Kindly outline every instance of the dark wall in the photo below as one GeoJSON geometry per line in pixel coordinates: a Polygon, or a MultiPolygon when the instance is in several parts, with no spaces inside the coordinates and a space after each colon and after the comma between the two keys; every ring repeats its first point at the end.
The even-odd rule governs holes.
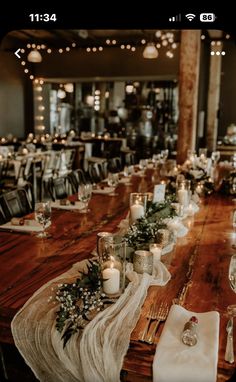
{"type": "Polygon", "coordinates": [[[24,136],[25,123],[24,112],[24,82],[25,80],[22,68],[20,64],[17,60],[13,53],[0,52],[0,137],[11,133],[19,138],[24,136]]]}
{"type": "Polygon", "coordinates": [[[178,50],[176,50],[174,58],[171,59],[165,56],[164,51],[162,51],[157,59],[143,59],[142,54],[143,48],[139,48],[134,52],[127,50],[122,50],[119,48],[112,48],[108,49],[104,49],[102,52],[88,53],[83,50],[73,50],[68,53],[58,54],[60,53],[44,54],[42,63],[35,65],[35,71],[36,75],[48,78],[70,78],[93,77],[122,77],[153,76],[159,76],[176,77],[178,74],[178,65],[179,59],[178,50]]]}
{"type": "Polygon", "coordinates": [[[224,48],[226,55],[222,57],[221,83],[220,101],[219,108],[219,119],[218,136],[225,136],[227,127],[232,123],[236,124],[236,45],[234,41],[228,41],[224,44],[224,48]]]}

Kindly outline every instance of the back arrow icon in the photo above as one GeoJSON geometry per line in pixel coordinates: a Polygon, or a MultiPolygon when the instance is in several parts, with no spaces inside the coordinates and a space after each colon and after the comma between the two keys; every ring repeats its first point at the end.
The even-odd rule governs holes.
{"type": "Polygon", "coordinates": [[[18,57],[16,58],[21,58],[19,54],[17,53],[20,51],[20,47],[19,49],[14,52],[14,54],[18,57]]]}

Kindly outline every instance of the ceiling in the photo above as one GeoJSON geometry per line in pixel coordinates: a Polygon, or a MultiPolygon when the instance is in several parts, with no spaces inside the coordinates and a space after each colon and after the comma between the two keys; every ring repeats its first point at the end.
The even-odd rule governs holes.
{"type": "MultiPolygon", "coordinates": [[[[139,30],[135,29],[125,30],[77,30],[73,29],[61,30],[29,30],[23,29],[25,30],[18,30],[10,32],[2,39],[0,47],[1,50],[9,51],[13,51],[19,48],[23,48],[28,44],[44,44],[49,48],[62,48],[67,46],[71,46],[72,43],[76,43],[79,47],[98,46],[107,46],[106,39],[116,40],[116,43],[110,45],[130,44],[133,46],[141,45],[141,40],[144,39],[148,42],[149,41],[158,42],[159,38],[155,36],[156,30],[139,30]]],[[[162,32],[173,32],[175,42],[179,42],[180,38],[180,31],[168,31],[166,30],[162,32]]]]}

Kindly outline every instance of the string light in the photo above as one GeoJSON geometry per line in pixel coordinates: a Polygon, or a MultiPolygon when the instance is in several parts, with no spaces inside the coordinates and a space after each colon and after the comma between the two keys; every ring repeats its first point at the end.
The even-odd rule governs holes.
{"type": "Polygon", "coordinates": [[[45,107],[43,104],[43,86],[44,82],[43,79],[41,79],[35,78],[33,82],[33,87],[35,103],[35,110],[37,110],[37,112],[35,115],[35,131],[40,134],[44,133],[45,129],[45,125],[43,123],[45,117],[44,116],[45,107]]]}
{"type": "Polygon", "coordinates": [[[216,41],[211,41],[211,48],[210,55],[213,56],[225,56],[225,54],[226,54],[224,50],[222,50],[222,45],[223,47],[222,41],[218,41],[220,40],[216,41]]]}
{"type": "MultiPolygon", "coordinates": [[[[163,50],[166,57],[170,58],[170,59],[174,57],[174,50],[176,50],[178,46],[178,42],[174,41],[175,36],[173,32],[168,32],[157,30],[152,41],[148,41],[146,38],[142,38],[135,44],[127,42],[119,42],[115,39],[111,39],[107,38],[105,41],[105,45],[111,47],[118,47],[122,50],[130,51],[132,53],[136,52],[138,46],[145,45],[145,50],[152,43],[157,52],[157,57],[163,50]]],[[[41,57],[41,61],[36,62],[41,62],[44,56],[48,54],[57,53],[63,54],[68,53],[72,51],[72,49],[77,49],[84,50],[88,53],[92,53],[97,54],[103,52],[105,46],[96,46],[78,47],[76,43],[72,42],[70,46],[61,47],[57,48],[50,48],[43,44],[27,43],[25,47],[20,48],[22,55],[22,61],[20,62],[23,68],[24,72],[28,76],[30,80],[34,81],[36,80],[32,71],[33,67],[28,65],[27,58],[30,53],[36,54],[41,57]]],[[[211,41],[211,55],[220,55],[215,53],[219,51],[221,56],[225,55],[225,51],[221,50],[221,41],[211,41]],[[214,49],[217,47],[219,49],[214,49]]],[[[205,41],[206,36],[202,34],[201,39],[205,41]]],[[[224,39],[229,39],[231,35],[226,35],[224,39]]]]}

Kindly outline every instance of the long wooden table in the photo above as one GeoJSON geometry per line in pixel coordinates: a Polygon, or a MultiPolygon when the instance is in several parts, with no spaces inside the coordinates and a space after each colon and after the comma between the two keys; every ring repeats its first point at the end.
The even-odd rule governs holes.
{"type": "MultiPolygon", "coordinates": [[[[142,310],[141,316],[131,337],[130,347],[124,362],[124,368],[123,379],[127,381],[147,381],[152,380],[152,363],[156,345],[145,344],[138,341],[138,336],[146,321],[145,316],[152,301],[160,301],[164,299],[171,303],[175,298],[179,298],[185,308],[197,312],[217,310],[221,315],[218,372],[218,382],[227,380],[234,370],[236,364],[230,365],[224,361],[226,338],[227,306],[236,302],[236,296],[230,288],[227,276],[230,257],[234,252],[232,248],[233,237],[231,220],[232,211],[235,205],[231,198],[218,195],[213,195],[201,201],[200,210],[194,217],[190,217],[185,220],[185,224],[189,227],[189,232],[185,237],[177,239],[177,244],[172,252],[162,257],[163,262],[169,267],[172,277],[169,283],[164,287],[151,287],[142,310]]],[[[133,175],[132,186],[119,185],[117,191],[119,195],[115,197],[104,195],[93,195],[89,206],[91,211],[85,215],[78,212],[55,209],[52,215],[52,226],[50,230],[53,238],[45,239],[40,239],[31,234],[0,232],[0,343],[14,344],[10,329],[10,323],[15,314],[37,289],[51,279],[61,274],[71,267],[73,263],[89,257],[96,244],[96,234],[100,231],[115,232],[121,219],[125,217],[128,211],[129,197],[130,192],[152,190],[153,186],[151,179],[152,171],[147,169],[147,175],[144,179],[133,175]]],[[[163,328],[163,323],[159,328],[157,339],[163,328]]],[[[234,345],[236,350],[236,337],[234,345]]]]}

